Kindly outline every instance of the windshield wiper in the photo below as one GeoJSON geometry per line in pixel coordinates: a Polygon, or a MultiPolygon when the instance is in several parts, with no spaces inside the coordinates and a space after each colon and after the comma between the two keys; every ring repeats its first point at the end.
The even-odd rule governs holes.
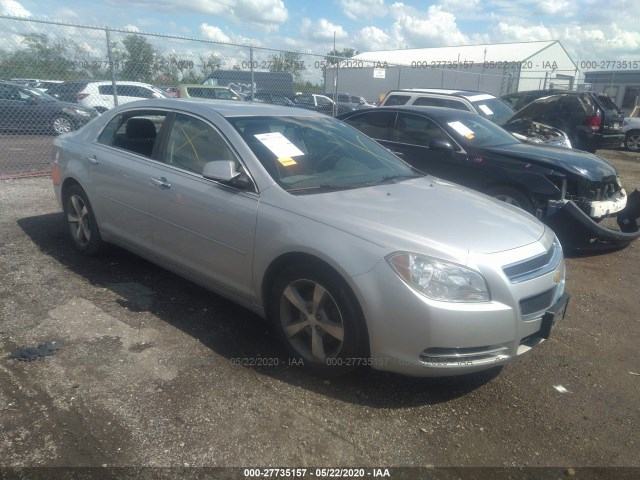
{"type": "Polygon", "coordinates": [[[358,188],[364,186],[363,184],[322,184],[306,187],[302,187],[290,189],[286,190],[290,193],[300,193],[316,191],[328,191],[337,190],[358,188]]]}
{"type": "Polygon", "coordinates": [[[413,174],[400,174],[396,175],[386,175],[379,179],[374,181],[368,182],[364,185],[374,185],[388,183],[395,183],[395,180],[400,180],[400,179],[404,180],[408,179],[419,178],[422,176],[421,175],[413,174]]]}

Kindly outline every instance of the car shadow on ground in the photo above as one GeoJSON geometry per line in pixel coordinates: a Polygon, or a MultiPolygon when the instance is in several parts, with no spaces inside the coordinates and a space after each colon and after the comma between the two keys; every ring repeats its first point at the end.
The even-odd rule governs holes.
{"type": "MultiPolygon", "coordinates": [[[[159,319],[180,329],[231,362],[245,362],[243,368],[253,369],[257,375],[262,375],[347,402],[380,408],[404,408],[409,406],[445,402],[464,395],[488,383],[500,373],[501,366],[481,373],[447,378],[415,378],[364,369],[341,379],[325,380],[311,375],[288,361],[268,323],[254,313],[116,246],[103,256],[84,257],[74,250],[66,230],[62,212],[18,219],[18,225],[43,253],[49,256],[73,273],[89,281],[92,286],[110,290],[118,295],[117,304],[133,312],[148,311],[159,319]]],[[[92,294],[91,299],[99,308],[114,310],[112,296],[105,295],[105,303],[101,304],[98,296],[92,294]]]]}

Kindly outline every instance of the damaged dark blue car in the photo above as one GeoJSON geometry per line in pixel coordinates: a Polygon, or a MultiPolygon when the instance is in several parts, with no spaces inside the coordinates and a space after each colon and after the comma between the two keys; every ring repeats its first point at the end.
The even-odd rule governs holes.
{"type": "Polygon", "coordinates": [[[637,189],[629,195],[623,187],[618,170],[604,158],[580,150],[522,142],[500,127],[477,114],[448,108],[401,106],[359,110],[337,117],[371,137],[413,166],[431,175],[469,187],[526,210],[553,228],[568,251],[588,251],[623,247],[640,236],[640,194],[637,189]]]}

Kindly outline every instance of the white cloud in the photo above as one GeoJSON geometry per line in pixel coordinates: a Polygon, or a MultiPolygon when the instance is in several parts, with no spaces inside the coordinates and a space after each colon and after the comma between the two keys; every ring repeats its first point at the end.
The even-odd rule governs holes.
{"type": "Polygon", "coordinates": [[[545,41],[543,40],[555,40],[554,33],[542,24],[530,26],[516,25],[509,23],[499,22],[496,28],[496,31],[499,41],[510,42],[545,41]]]}
{"type": "Polygon", "coordinates": [[[128,24],[123,27],[124,31],[125,30],[136,32],[138,32],[140,31],[138,27],[134,25],[130,24],[128,24]]]}
{"type": "Polygon", "coordinates": [[[374,26],[369,26],[361,29],[355,36],[353,42],[356,49],[362,52],[367,51],[389,50],[390,49],[398,48],[398,44],[384,31],[374,26]]]}
{"type": "MultiPolygon", "coordinates": [[[[220,15],[230,19],[237,23],[249,23],[266,32],[277,31],[280,25],[288,19],[288,11],[282,0],[192,0],[179,4],[180,14],[197,13],[209,15],[220,15]]],[[[125,5],[129,8],[147,9],[151,6],[157,11],[175,13],[177,6],[175,0],[155,0],[151,2],[147,0],[109,0],[112,5],[125,5]]],[[[11,0],[0,0],[1,1],[13,1],[11,0]]]]}
{"type": "Polygon", "coordinates": [[[0,0],[0,14],[5,15],[20,17],[30,17],[32,16],[31,12],[21,5],[18,1],[14,0],[0,0]]]}
{"type": "Polygon", "coordinates": [[[337,41],[346,39],[349,36],[342,26],[334,24],[323,18],[313,22],[310,18],[304,18],[301,24],[300,31],[300,36],[304,39],[313,40],[323,42],[333,42],[334,36],[337,41]]]}
{"type": "Polygon", "coordinates": [[[342,7],[343,11],[348,18],[355,20],[369,19],[375,16],[384,16],[388,12],[384,0],[338,0],[338,4],[342,7]]]}
{"type": "Polygon", "coordinates": [[[567,0],[544,0],[537,5],[536,12],[543,15],[552,15],[556,16],[560,15],[566,17],[573,16],[578,10],[577,6],[574,3],[567,0]]]}
{"type": "Polygon", "coordinates": [[[394,3],[390,9],[395,21],[392,27],[392,36],[403,46],[422,48],[441,46],[466,44],[470,41],[470,37],[466,35],[457,27],[455,15],[446,11],[440,6],[431,5],[426,12],[418,10],[412,7],[408,7],[401,3],[394,3]]]}
{"type": "Polygon", "coordinates": [[[206,39],[218,42],[228,43],[231,42],[231,38],[223,32],[220,28],[210,25],[206,23],[202,23],[200,27],[200,32],[202,37],[206,39]]]}

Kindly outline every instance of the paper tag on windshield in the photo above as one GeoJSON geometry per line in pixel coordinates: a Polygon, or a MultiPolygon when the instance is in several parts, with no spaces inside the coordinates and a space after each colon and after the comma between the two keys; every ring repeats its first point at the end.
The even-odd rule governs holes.
{"type": "Polygon", "coordinates": [[[486,115],[493,115],[494,112],[487,106],[483,104],[482,104],[478,106],[486,115]]]}
{"type": "Polygon", "coordinates": [[[295,156],[303,155],[305,154],[279,132],[256,134],[255,137],[261,142],[278,158],[289,158],[295,156]]]}
{"type": "Polygon", "coordinates": [[[456,121],[454,122],[449,122],[448,125],[458,132],[460,134],[465,137],[471,140],[474,136],[474,132],[462,123],[460,121],[456,121]]]}
{"type": "Polygon", "coordinates": [[[282,158],[278,158],[278,160],[282,165],[286,167],[294,165],[298,164],[297,163],[293,158],[287,157],[280,157],[282,158]]]}

